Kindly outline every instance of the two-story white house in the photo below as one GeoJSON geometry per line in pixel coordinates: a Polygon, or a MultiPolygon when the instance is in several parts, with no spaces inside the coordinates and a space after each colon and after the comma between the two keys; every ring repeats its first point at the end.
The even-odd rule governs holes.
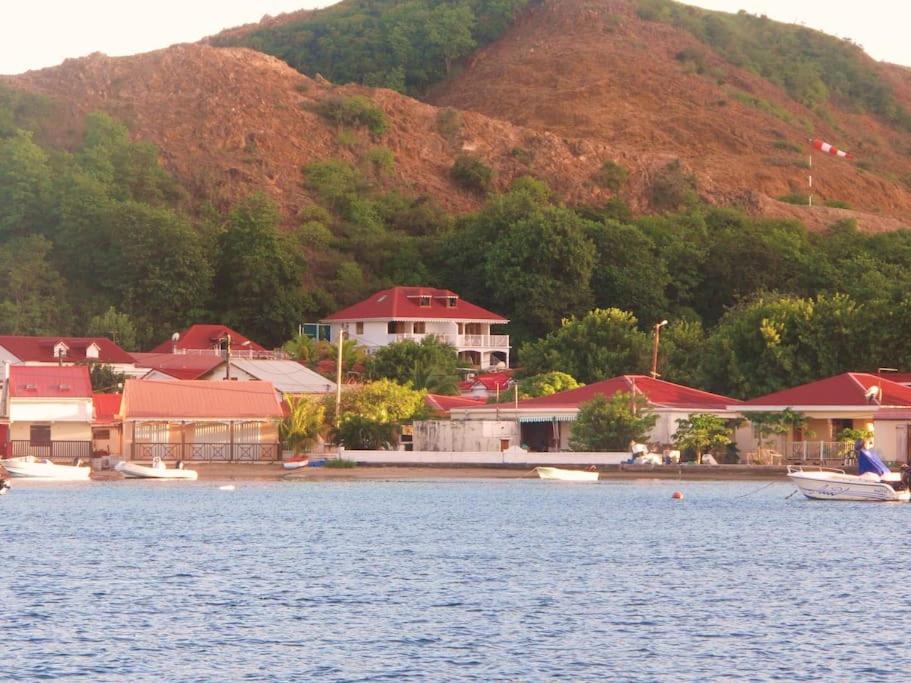
{"type": "Polygon", "coordinates": [[[420,342],[425,337],[434,336],[456,348],[460,361],[481,368],[495,368],[501,363],[508,367],[510,350],[508,335],[492,334],[491,326],[507,324],[508,320],[503,317],[464,300],[452,291],[425,287],[403,287],[399,286],[381,291],[362,301],[329,316],[321,321],[330,327],[330,341],[336,343],[342,329],[346,336],[371,351],[392,343],[408,339],[420,342]]]}

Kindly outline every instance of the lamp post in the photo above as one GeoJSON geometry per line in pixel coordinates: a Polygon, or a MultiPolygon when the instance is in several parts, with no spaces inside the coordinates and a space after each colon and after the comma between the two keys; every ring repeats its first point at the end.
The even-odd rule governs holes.
{"type": "Polygon", "coordinates": [[[650,373],[653,379],[657,379],[659,375],[657,371],[658,367],[658,356],[660,333],[660,329],[669,323],[666,319],[655,325],[654,330],[653,352],[651,372],[650,373]]]}
{"type": "Polygon", "coordinates": [[[343,352],[343,346],[345,334],[345,329],[340,325],[337,343],[338,347],[336,382],[337,386],[336,391],[336,406],[335,417],[336,429],[341,425],[340,415],[342,378],[343,352]]]}

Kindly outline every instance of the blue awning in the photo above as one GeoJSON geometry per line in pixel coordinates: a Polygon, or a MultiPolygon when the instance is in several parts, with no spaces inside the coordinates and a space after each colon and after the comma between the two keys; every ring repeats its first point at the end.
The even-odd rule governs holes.
{"type": "Polygon", "coordinates": [[[520,416],[517,420],[521,423],[538,423],[561,422],[576,421],[576,415],[549,415],[545,416],[541,416],[520,416]]]}

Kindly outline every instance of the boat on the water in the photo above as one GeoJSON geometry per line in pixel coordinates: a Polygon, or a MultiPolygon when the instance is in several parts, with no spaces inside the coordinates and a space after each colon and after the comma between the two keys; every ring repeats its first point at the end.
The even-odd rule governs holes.
{"type": "Polygon", "coordinates": [[[581,470],[571,470],[552,467],[538,466],[535,469],[540,479],[549,480],[576,481],[598,481],[599,476],[599,472],[595,471],[581,470]]]}
{"type": "Polygon", "coordinates": [[[284,461],[282,465],[285,470],[293,470],[306,467],[309,465],[309,457],[306,455],[296,455],[284,461]]]}
{"type": "Polygon", "coordinates": [[[152,462],[151,467],[131,462],[121,462],[115,465],[115,469],[120,472],[127,478],[140,478],[166,480],[195,480],[199,477],[197,471],[184,469],[182,462],[178,462],[176,468],[168,468],[161,458],[155,457],[152,462]]]}
{"type": "Polygon", "coordinates": [[[92,468],[82,465],[78,459],[74,465],[60,465],[46,459],[39,460],[33,456],[25,456],[0,460],[0,464],[12,478],[23,478],[62,481],[88,481],[92,468]]]}
{"type": "Polygon", "coordinates": [[[5,495],[9,492],[11,486],[8,480],[4,478],[0,478],[0,496],[5,495]]]}
{"type": "Polygon", "coordinates": [[[879,475],[871,472],[859,475],[846,474],[844,470],[827,468],[810,468],[802,466],[788,466],[788,477],[807,498],[818,500],[864,501],[907,502],[911,501],[911,492],[901,473],[889,472],[879,475]]]}

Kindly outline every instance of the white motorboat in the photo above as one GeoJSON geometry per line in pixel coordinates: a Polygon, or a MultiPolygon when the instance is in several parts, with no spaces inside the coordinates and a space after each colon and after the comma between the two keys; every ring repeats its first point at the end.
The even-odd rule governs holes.
{"type": "Polygon", "coordinates": [[[162,459],[155,457],[150,467],[131,462],[121,462],[115,465],[115,469],[120,472],[127,478],[140,478],[166,480],[195,480],[199,477],[197,471],[184,469],[181,462],[174,468],[168,468],[162,459]]]}
{"type": "Polygon", "coordinates": [[[843,470],[826,468],[809,468],[801,466],[788,466],[788,477],[807,498],[819,500],[911,502],[911,492],[903,482],[901,473],[889,472],[882,476],[871,473],[860,475],[847,474],[843,470]]]}
{"type": "Polygon", "coordinates": [[[303,468],[309,466],[309,457],[306,455],[298,455],[290,458],[282,463],[284,469],[289,470],[293,470],[303,468]]]}
{"type": "Polygon", "coordinates": [[[0,460],[0,464],[11,477],[61,481],[88,481],[92,468],[85,466],[80,466],[78,459],[75,465],[60,465],[46,459],[40,460],[31,455],[27,456],[0,460]]]}
{"type": "Polygon", "coordinates": [[[534,468],[540,479],[549,480],[575,481],[579,482],[584,481],[598,481],[599,477],[599,472],[595,471],[579,470],[570,470],[553,467],[546,467],[541,466],[534,468]]]}

